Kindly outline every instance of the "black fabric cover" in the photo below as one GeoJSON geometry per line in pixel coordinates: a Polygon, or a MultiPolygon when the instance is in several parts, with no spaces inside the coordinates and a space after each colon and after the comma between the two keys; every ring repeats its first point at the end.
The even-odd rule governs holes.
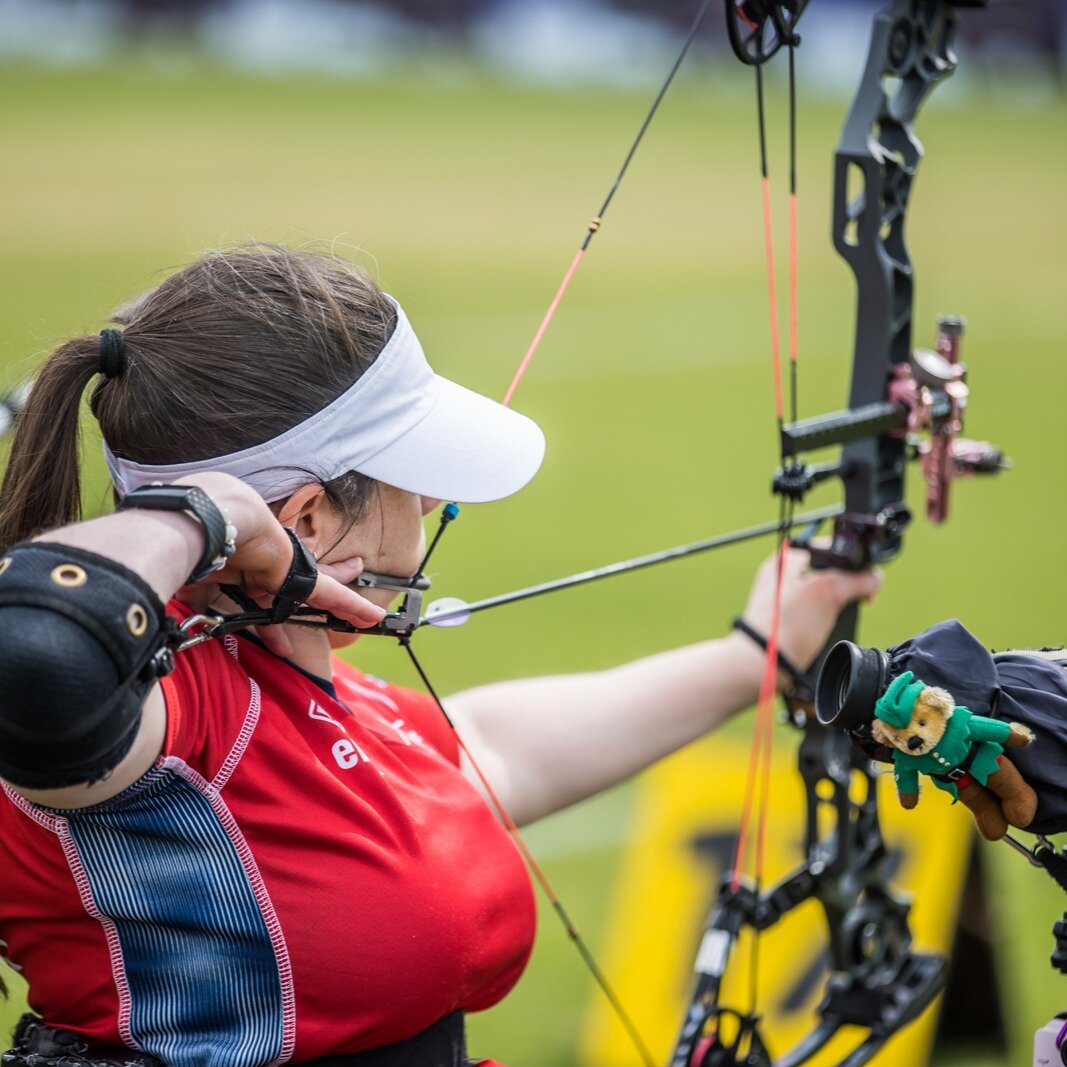
{"type": "Polygon", "coordinates": [[[164,1067],[162,1062],[154,1057],[127,1049],[101,1049],[91,1052],[88,1045],[77,1033],[47,1026],[37,1016],[26,1014],[20,1018],[13,1037],[16,1047],[4,1053],[0,1061],[3,1067],[164,1067]]]}
{"type": "MultiPolygon", "coordinates": [[[[94,1049],[78,1035],[70,1031],[47,1026],[36,1016],[27,1013],[20,1020],[14,1035],[16,1047],[0,1057],[1,1067],[164,1067],[161,1061],[149,1055],[122,1049],[94,1049]]],[[[409,1039],[376,1049],[310,1061],[306,1067],[474,1067],[475,1061],[467,1058],[464,1014],[456,1010],[409,1039]]]]}
{"type": "Polygon", "coordinates": [[[1067,671],[1058,665],[1022,652],[992,654],[957,620],[948,619],[889,649],[891,675],[895,677],[909,669],[926,684],[938,686],[951,693],[956,703],[978,714],[1024,724],[1033,731],[1037,739],[1027,748],[1004,751],[1038,795],[1037,815],[1027,830],[1036,833],[1053,834],[1067,831],[1067,671]]]}

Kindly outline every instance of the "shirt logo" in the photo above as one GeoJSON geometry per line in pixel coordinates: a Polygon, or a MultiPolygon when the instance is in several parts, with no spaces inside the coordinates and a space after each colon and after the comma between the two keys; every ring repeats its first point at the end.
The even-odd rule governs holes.
{"type": "Polygon", "coordinates": [[[423,737],[416,730],[409,728],[405,728],[405,720],[401,718],[397,718],[391,721],[383,717],[381,721],[385,723],[393,729],[406,746],[411,747],[419,747],[430,750],[423,737]]]}
{"type": "MultiPolygon", "coordinates": [[[[351,769],[362,763],[370,763],[370,759],[364,750],[349,737],[346,736],[335,741],[331,747],[331,753],[337,765],[343,770],[351,769]]],[[[309,718],[331,724],[344,734],[346,729],[323,708],[311,699],[307,713],[309,718]]]]}

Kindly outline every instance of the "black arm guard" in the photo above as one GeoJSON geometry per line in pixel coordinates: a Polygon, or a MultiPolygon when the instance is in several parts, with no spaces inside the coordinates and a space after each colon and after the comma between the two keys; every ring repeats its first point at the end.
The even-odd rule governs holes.
{"type": "Polygon", "coordinates": [[[58,544],[37,542],[15,545],[0,561],[0,776],[18,787],[48,789],[100,780],[128,753],[139,726],[143,702],[155,680],[173,669],[173,652],[180,632],[147,582],[121,564],[87,551],[58,544]]]}

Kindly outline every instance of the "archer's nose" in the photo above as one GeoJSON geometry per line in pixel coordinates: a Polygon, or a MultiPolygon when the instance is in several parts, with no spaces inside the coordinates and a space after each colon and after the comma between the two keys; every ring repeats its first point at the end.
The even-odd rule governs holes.
{"type": "Polygon", "coordinates": [[[923,739],[917,735],[912,735],[908,740],[908,748],[913,751],[922,747],[923,743],[923,739]]]}

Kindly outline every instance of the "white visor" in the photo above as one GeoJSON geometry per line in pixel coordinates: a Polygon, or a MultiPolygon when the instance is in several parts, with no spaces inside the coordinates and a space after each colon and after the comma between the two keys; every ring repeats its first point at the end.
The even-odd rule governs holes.
{"type": "Polygon", "coordinates": [[[544,436],[533,420],[433,373],[403,309],[390,297],[397,313],[397,327],[375,361],[350,388],[322,410],[273,439],[235,453],[185,463],[150,465],[115,456],[105,444],[104,451],[113,480],[121,495],[152,482],[170,482],[184,475],[209,471],[227,472],[252,486],[268,503],[283,499],[316,477],[326,483],[353,470],[400,489],[432,498],[473,503],[503,498],[523,487],[539,469],[545,450],[544,436]]]}

